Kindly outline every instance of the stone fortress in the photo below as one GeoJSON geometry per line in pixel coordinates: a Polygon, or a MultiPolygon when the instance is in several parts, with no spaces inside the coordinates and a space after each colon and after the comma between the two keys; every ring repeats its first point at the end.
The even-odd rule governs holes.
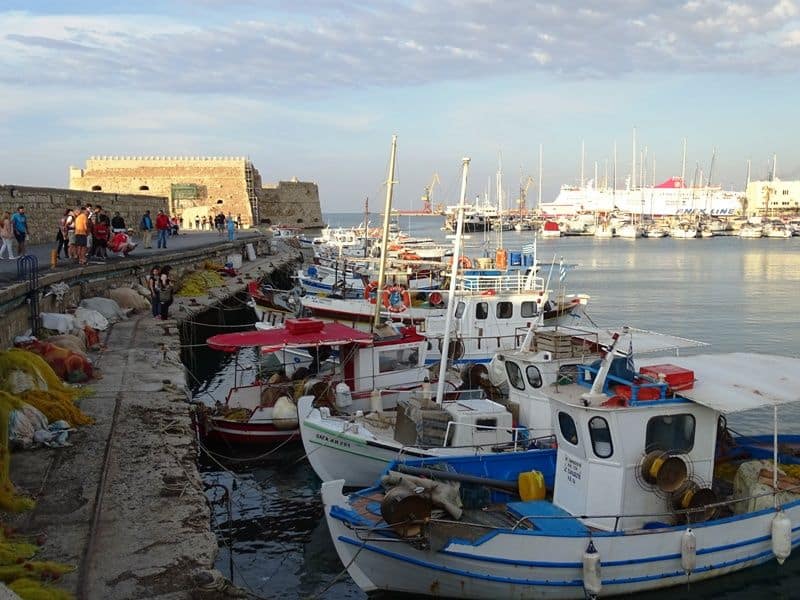
{"type": "Polygon", "coordinates": [[[261,225],[283,225],[306,228],[323,227],[318,187],[315,183],[293,180],[263,185],[260,173],[246,157],[116,157],[89,157],[84,168],[69,167],[69,189],[74,190],[121,194],[160,196],[165,198],[169,213],[183,219],[184,228],[193,229],[205,219],[211,219],[220,212],[230,214],[246,228],[261,225]]]}

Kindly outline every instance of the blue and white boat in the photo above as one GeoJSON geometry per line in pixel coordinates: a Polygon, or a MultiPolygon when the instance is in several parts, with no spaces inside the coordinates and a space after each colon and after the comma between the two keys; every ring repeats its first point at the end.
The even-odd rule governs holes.
{"type": "Polygon", "coordinates": [[[337,553],[353,579],[365,592],[377,590],[459,598],[541,598],[578,599],[643,592],[718,577],[775,559],[782,564],[800,540],[800,481],[771,465],[797,460],[778,454],[777,416],[780,405],[800,401],[800,359],[758,354],[712,354],[644,360],[633,376],[609,375],[615,352],[612,348],[598,367],[580,365],[576,383],[558,384],[543,391],[549,398],[558,449],[509,454],[407,461],[391,465],[381,484],[345,497],[342,480],[324,483],[321,490],[328,525],[337,553]],[[768,460],[755,460],[730,447],[733,442],[724,425],[724,414],[771,407],[775,425],[768,460]],[[545,489],[533,494],[514,483],[528,480],[532,470],[538,471],[545,489]],[[456,493],[446,491],[437,480],[458,480],[456,493]],[[429,471],[415,471],[407,467],[427,467],[429,471]]]}

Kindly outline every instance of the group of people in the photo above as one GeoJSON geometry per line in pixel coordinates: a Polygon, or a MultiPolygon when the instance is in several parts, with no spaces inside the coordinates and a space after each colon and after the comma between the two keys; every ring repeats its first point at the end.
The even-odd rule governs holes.
{"type": "Polygon", "coordinates": [[[156,266],[152,268],[147,280],[147,286],[150,291],[153,317],[163,320],[167,320],[168,316],[169,308],[173,301],[174,284],[170,276],[171,267],[167,265],[162,267],[156,266]]]}
{"type": "MultiPolygon", "coordinates": [[[[109,242],[115,234],[126,232],[124,219],[117,210],[111,218],[106,211],[99,205],[86,204],[74,208],[67,208],[60,219],[56,236],[56,258],[70,259],[80,265],[87,265],[89,258],[104,261],[108,258],[109,242]]],[[[126,255],[132,249],[129,244],[120,250],[126,255]]]]}
{"type": "Polygon", "coordinates": [[[157,248],[167,248],[167,236],[178,235],[179,223],[177,217],[170,218],[163,209],[159,209],[155,219],[152,218],[150,210],[147,210],[140,220],[139,228],[142,234],[143,247],[146,249],[152,248],[152,234],[155,229],[157,235],[157,248]]]}
{"type": "Polygon", "coordinates": [[[13,215],[8,211],[4,212],[0,224],[0,238],[3,242],[0,246],[0,259],[15,259],[25,255],[26,251],[26,239],[28,235],[27,216],[26,218],[24,206],[18,206],[17,210],[13,215]],[[17,252],[17,256],[14,256],[13,249],[13,243],[15,239],[18,245],[17,252]],[[3,256],[4,251],[8,256],[3,256]]]}

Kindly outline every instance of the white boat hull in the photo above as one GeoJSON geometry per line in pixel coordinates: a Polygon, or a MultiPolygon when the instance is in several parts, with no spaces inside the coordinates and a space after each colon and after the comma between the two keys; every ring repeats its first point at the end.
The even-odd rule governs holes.
{"type": "MultiPolygon", "coordinates": [[[[689,577],[681,565],[681,539],[686,527],[645,530],[632,534],[598,532],[558,536],[539,530],[486,529],[486,534],[474,541],[450,541],[439,551],[419,549],[390,535],[385,536],[353,531],[351,518],[358,519],[342,494],[342,481],[323,483],[322,497],[328,525],[335,548],[351,576],[364,592],[383,591],[473,599],[526,598],[585,599],[581,558],[591,539],[600,554],[603,597],[651,591],[716,577],[774,560],[771,544],[771,527],[774,511],[770,509],[749,515],[693,525],[697,546],[695,571],[689,577]]],[[[783,508],[793,524],[800,522],[800,501],[783,508]]],[[[792,530],[792,547],[800,544],[797,525],[792,530]]]]}

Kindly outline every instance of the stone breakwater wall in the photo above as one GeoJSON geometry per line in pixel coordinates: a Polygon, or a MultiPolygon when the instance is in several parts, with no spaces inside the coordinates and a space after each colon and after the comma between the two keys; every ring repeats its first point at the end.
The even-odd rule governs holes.
{"type": "Polygon", "coordinates": [[[261,190],[259,202],[261,224],[283,225],[302,228],[318,228],[324,226],[321,210],[318,187],[316,183],[295,181],[282,181],[277,184],[266,184],[261,190]]]}
{"type": "Polygon", "coordinates": [[[126,226],[138,230],[139,221],[146,210],[150,210],[153,216],[158,210],[167,208],[167,198],[159,196],[108,193],[52,188],[4,185],[0,187],[0,210],[14,212],[20,204],[25,207],[30,235],[29,244],[53,243],[54,247],[58,224],[66,208],[72,208],[84,204],[101,205],[111,218],[115,211],[119,211],[125,220],[126,226]]]}
{"type": "MultiPolygon", "coordinates": [[[[152,266],[168,263],[172,266],[174,276],[179,277],[187,271],[193,270],[207,260],[222,262],[231,254],[242,253],[246,244],[252,243],[259,258],[255,263],[244,263],[252,270],[252,276],[257,278],[268,273],[272,262],[283,257],[287,260],[300,256],[300,250],[285,249],[279,254],[271,254],[272,237],[265,235],[207,247],[175,251],[136,258],[132,255],[126,259],[105,264],[92,264],[85,268],[45,273],[39,280],[39,300],[40,312],[64,312],[66,308],[77,305],[83,297],[105,296],[110,288],[144,282],[152,266]],[[65,283],[69,287],[60,300],[52,292],[52,284],[65,283]]],[[[19,282],[0,290],[0,345],[7,347],[13,345],[13,339],[30,328],[30,311],[26,296],[28,292],[26,282],[19,282]]],[[[247,285],[232,279],[242,290],[247,285]]]]}

